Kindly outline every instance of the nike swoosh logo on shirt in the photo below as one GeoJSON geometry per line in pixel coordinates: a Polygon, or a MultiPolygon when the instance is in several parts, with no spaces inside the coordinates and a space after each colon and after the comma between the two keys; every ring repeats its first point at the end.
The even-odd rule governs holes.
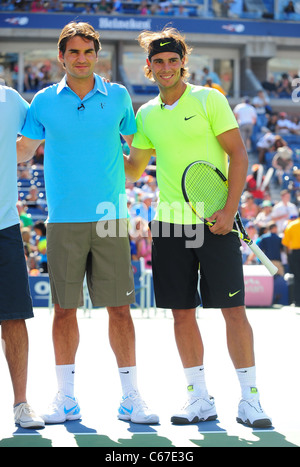
{"type": "Polygon", "coordinates": [[[195,117],[197,115],[194,115],[190,117],[185,117],[185,121],[186,121],[190,119],[195,117]]]}

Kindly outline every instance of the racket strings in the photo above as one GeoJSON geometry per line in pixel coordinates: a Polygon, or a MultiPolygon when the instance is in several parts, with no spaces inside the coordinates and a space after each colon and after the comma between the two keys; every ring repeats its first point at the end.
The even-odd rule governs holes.
{"type": "Polygon", "coordinates": [[[198,163],[191,166],[186,175],[185,185],[188,198],[194,210],[199,211],[199,204],[197,209],[197,203],[202,203],[203,203],[204,217],[209,217],[218,210],[222,209],[225,205],[227,198],[227,194],[228,192],[226,183],[221,178],[213,168],[207,165],[198,163]]]}

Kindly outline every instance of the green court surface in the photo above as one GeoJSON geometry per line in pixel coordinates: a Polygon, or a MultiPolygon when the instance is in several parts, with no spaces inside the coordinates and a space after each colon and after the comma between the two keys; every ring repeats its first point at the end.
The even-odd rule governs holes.
{"type": "MultiPolygon", "coordinates": [[[[201,447],[300,447],[300,380],[299,375],[300,353],[300,317],[291,306],[267,309],[248,308],[248,316],[254,331],[257,372],[257,381],[263,408],[273,420],[273,427],[266,430],[251,429],[236,422],[237,408],[240,397],[239,383],[227,351],[224,320],[219,310],[198,310],[198,321],[205,346],[205,366],[208,389],[215,398],[218,415],[217,421],[185,426],[172,426],[169,418],[184,405],[186,398],[186,383],[174,340],[173,321],[169,312],[158,310],[155,315],[152,309],[149,317],[138,310],[133,311],[136,332],[138,377],[140,392],[147,403],[160,417],[160,424],[149,426],[118,421],[117,412],[121,395],[121,388],[115,359],[108,341],[108,320],[106,309],[92,310],[90,315],[79,310],[78,315],[81,337],[76,366],[76,395],[81,406],[82,420],[58,425],[48,425],[42,430],[25,430],[14,425],[12,407],[13,399],[10,379],[3,352],[0,357],[0,392],[2,404],[0,423],[0,447],[102,447],[103,455],[114,455],[128,451],[117,448],[149,448],[151,452],[177,450],[183,449],[195,452],[201,447]]],[[[30,356],[28,386],[28,400],[37,412],[42,411],[52,400],[56,392],[56,380],[51,336],[52,316],[47,308],[35,309],[35,318],[27,322],[30,341],[30,356]]]]}

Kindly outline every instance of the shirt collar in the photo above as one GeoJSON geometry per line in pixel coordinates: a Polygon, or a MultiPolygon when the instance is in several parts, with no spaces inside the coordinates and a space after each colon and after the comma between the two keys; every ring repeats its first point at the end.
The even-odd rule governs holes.
{"type": "MultiPolygon", "coordinates": [[[[105,95],[107,95],[108,94],[106,86],[103,79],[98,75],[94,73],[95,83],[94,87],[93,92],[97,92],[97,91],[105,95]]],[[[57,90],[57,94],[59,94],[64,88],[68,88],[68,85],[66,79],[66,74],[58,84],[57,90]]]]}

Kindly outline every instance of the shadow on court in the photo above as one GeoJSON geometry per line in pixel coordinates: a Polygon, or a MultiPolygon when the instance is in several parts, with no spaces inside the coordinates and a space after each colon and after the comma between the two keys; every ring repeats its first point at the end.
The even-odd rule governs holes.
{"type": "MultiPolygon", "coordinates": [[[[127,430],[129,435],[132,435],[127,438],[118,438],[115,440],[105,434],[98,433],[94,429],[86,427],[81,422],[68,422],[61,425],[72,437],[72,447],[81,447],[122,448],[175,448],[177,447],[169,437],[159,435],[156,430],[150,427],[144,427],[143,432],[139,433],[135,425],[128,422],[129,426],[127,430]]],[[[190,449],[201,447],[299,447],[299,444],[288,441],[285,435],[278,432],[272,428],[264,431],[254,430],[250,430],[251,434],[250,439],[243,438],[243,436],[231,435],[217,425],[208,427],[204,424],[193,425],[198,428],[199,434],[199,439],[188,439],[190,449]],[[211,432],[206,430],[210,428],[211,432]]],[[[0,442],[0,447],[53,447],[53,443],[52,439],[47,438],[47,427],[43,430],[30,432],[30,434],[25,430],[17,429],[12,437],[2,439],[0,442]]]]}

